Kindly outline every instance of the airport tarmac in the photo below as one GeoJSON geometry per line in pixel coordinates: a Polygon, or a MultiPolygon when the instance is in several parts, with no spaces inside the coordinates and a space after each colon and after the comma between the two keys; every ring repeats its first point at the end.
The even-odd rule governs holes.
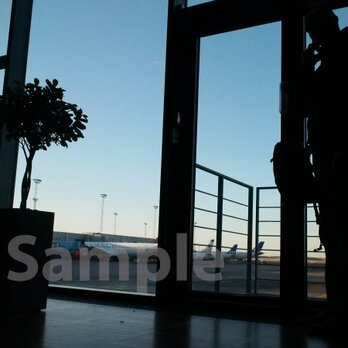
{"type": "MultiPolygon", "coordinates": [[[[72,264],[68,260],[64,267],[65,280],[61,279],[49,282],[53,285],[84,288],[91,288],[100,290],[155,294],[156,283],[152,280],[147,280],[156,273],[157,267],[157,263],[131,262],[128,263],[128,267],[120,269],[119,262],[107,262],[90,261],[87,270],[84,268],[84,276],[86,280],[82,280],[80,271],[81,267],[79,260],[72,260],[72,264]]],[[[251,265],[250,282],[247,281],[247,264],[243,262],[237,262],[225,263],[221,271],[221,280],[217,281],[211,281],[205,280],[204,275],[200,274],[201,265],[194,265],[194,270],[192,280],[192,289],[195,290],[236,294],[244,294],[248,293],[259,294],[279,295],[279,288],[280,270],[279,263],[274,259],[262,260],[257,266],[255,271],[255,264],[251,265]]],[[[319,262],[308,263],[308,293],[309,297],[325,299],[324,274],[323,263],[319,262]]],[[[53,269],[58,279],[62,277],[62,268],[58,266],[53,269]]],[[[209,275],[215,271],[211,268],[206,268],[202,270],[209,275]]]]}

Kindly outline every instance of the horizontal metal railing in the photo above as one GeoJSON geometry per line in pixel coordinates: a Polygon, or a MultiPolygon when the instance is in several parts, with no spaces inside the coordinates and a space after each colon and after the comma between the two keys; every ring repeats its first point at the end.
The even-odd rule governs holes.
{"type": "MultiPolygon", "coordinates": [[[[280,204],[261,204],[261,196],[262,192],[268,191],[272,191],[278,189],[274,186],[267,186],[263,187],[256,187],[256,196],[255,233],[256,244],[259,242],[260,238],[280,238],[280,230],[278,234],[266,234],[260,232],[260,224],[275,224],[280,223],[280,217],[277,219],[261,219],[260,214],[262,210],[274,210],[280,212],[280,204]]],[[[259,276],[259,257],[260,256],[256,255],[256,259],[254,273],[254,292],[258,294],[258,285],[259,281],[275,282],[279,283],[281,279],[267,277],[263,276],[263,277],[259,276]]],[[[279,253],[280,255],[280,250],[268,247],[263,250],[265,251],[275,253],[279,253]]]]}
{"type": "MultiPolygon", "coordinates": [[[[246,248],[237,248],[247,253],[246,276],[246,293],[258,293],[262,292],[259,286],[261,282],[269,284],[275,283],[275,287],[271,285],[272,291],[279,288],[280,278],[279,274],[280,261],[280,198],[276,186],[272,186],[256,187],[255,212],[255,231],[253,231],[253,207],[254,203],[253,198],[253,194],[254,188],[250,185],[198,164],[196,166],[196,176],[201,171],[210,175],[216,178],[214,189],[209,189],[202,187],[196,187],[195,192],[195,205],[194,209],[195,215],[199,212],[205,214],[213,215],[212,216],[210,225],[202,223],[195,223],[195,237],[197,233],[197,230],[214,232],[215,242],[214,246],[216,250],[223,251],[232,246],[223,244],[224,239],[223,236],[230,234],[240,238],[246,237],[246,248]],[[269,244],[262,251],[276,256],[268,258],[255,253],[254,259],[251,252],[253,245],[257,246],[260,241],[269,240],[275,240],[269,244]],[[241,195],[229,197],[225,189],[226,183],[232,184],[246,189],[245,200],[241,199],[241,195]],[[223,223],[230,220],[239,221],[246,224],[246,228],[240,230],[232,228],[226,228],[223,223]],[[247,209],[245,214],[232,211],[226,212],[223,206],[227,203],[231,203],[234,208],[238,206],[247,209]],[[204,201],[204,197],[212,198],[215,206],[205,207],[200,205],[200,200],[204,201]],[[270,193],[271,200],[266,204],[263,195],[266,192],[270,193]],[[261,268],[266,262],[268,267],[268,272],[261,268]],[[261,225],[267,225],[266,230],[261,229],[261,225]],[[279,248],[276,247],[277,243],[275,239],[279,239],[279,248]],[[273,197],[273,190],[276,195],[273,197]],[[274,267],[274,271],[269,271],[274,267]],[[196,198],[199,195],[201,199],[196,198]]],[[[312,234],[307,232],[310,230],[310,225],[316,223],[315,219],[309,218],[310,214],[306,214],[307,223],[306,234],[308,242],[319,238],[317,233],[312,234]]],[[[323,282],[317,279],[312,279],[308,281],[308,285],[323,284],[323,282]]],[[[220,291],[219,282],[215,283],[215,291],[220,291]]],[[[307,247],[307,256],[315,252],[307,247]]],[[[196,243],[195,246],[206,247],[206,244],[202,244],[196,243]]],[[[324,251],[317,251],[316,255],[320,256],[324,251]]],[[[314,208],[310,205],[308,205],[306,210],[314,208]]],[[[310,270],[311,265],[307,264],[307,269],[310,270]]]]}
{"type": "MultiPolygon", "coordinates": [[[[215,215],[215,226],[207,226],[200,224],[195,224],[195,229],[202,229],[214,231],[216,243],[215,244],[216,250],[222,251],[230,246],[222,245],[222,234],[230,234],[242,236],[245,236],[247,240],[247,249],[246,247],[247,257],[246,286],[246,292],[251,293],[251,275],[252,277],[251,263],[252,235],[253,227],[252,223],[253,219],[253,187],[247,184],[227,176],[211,169],[198,164],[196,164],[196,171],[202,171],[216,177],[217,179],[217,187],[215,194],[199,188],[194,189],[197,197],[197,193],[216,199],[216,210],[208,209],[195,204],[195,213],[198,211],[215,215]],[[226,182],[233,184],[246,189],[246,202],[242,202],[232,197],[226,197],[224,189],[226,182]],[[238,220],[246,223],[246,231],[241,231],[223,228],[223,224],[227,219],[238,220]],[[224,213],[224,204],[228,202],[241,207],[245,207],[247,211],[246,216],[240,216],[239,214],[231,213],[224,213]]],[[[219,292],[219,282],[215,282],[215,290],[219,292]]]]}
{"type": "MultiPolygon", "coordinates": [[[[278,187],[272,186],[267,187],[256,187],[256,201],[255,228],[255,235],[256,243],[262,238],[280,238],[280,228],[279,233],[273,234],[266,234],[260,232],[260,224],[271,224],[280,223],[280,196],[279,199],[279,204],[275,204],[269,205],[262,204],[262,200],[261,193],[268,190],[272,190],[276,191],[278,187]],[[279,219],[260,219],[260,213],[264,210],[274,210],[279,211],[279,219]]],[[[314,211],[313,205],[309,204],[307,206],[306,223],[306,228],[305,232],[307,241],[316,239],[319,247],[319,240],[318,233],[312,234],[308,232],[310,230],[310,226],[317,223],[315,218],[313,219],[307,217],[311,214],[307,214],[309,210],[314,211]]],[[[260,266],[256,258],[254,274],[255,280],[254,284],[255,288],[254,290],[256,294],[258,291],[258,283],[261,281],[274,282],[279,283],[281,279],[277,278],[261,277],[259,274],[259,268],[260,266]]],[[[307,244],[307,255],[314,253],[319,256],[323,255],[324,252],[320,250],[319,251],[315,251],[308,248],[308,241],[307,244]]],[[[308,285],[320,284],[324,285],[324,281],[308,280],[308,285]]],[[[271,252],[278,253],[280,261],[280,249],[265,248],[265,251],[271,252]]],[[[307,261],[307,271],[310,267],[307,261]]],[[[276,263],[275,266],[279,266],[276,263]]]]}

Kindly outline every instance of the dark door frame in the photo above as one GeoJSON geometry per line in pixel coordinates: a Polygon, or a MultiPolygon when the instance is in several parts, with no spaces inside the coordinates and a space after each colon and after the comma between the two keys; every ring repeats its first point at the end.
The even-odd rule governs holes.
{"type": "MultiPolygon", "coordinates": [[[[281,83],[288,103],[281,113],[281,137],[291,136],[304,141],[304,120],[296,93],[300,82],[301,57],[305,42],[303,23],[303,15],[308,8],[314,7],[321,1],[305,0],[289,0],[285,1],[273,0],[236,0],[232,1],[226,0],[213,1],[194,6],[188,7],[187,0],[169,0],[166,63],[161,184],[159,219],[159,246],[168,252],[171,262],[171,269],[168,277],[158,282],[156,294],[158,298],[173,301],[187,299],[193,296],[191,289],[191,272],[193,236],[193,216],[195,181],[198,83],[199,75],[199,51],[200,39],[205,36],[218,34],[269,23],[280,21],[282,42],[281,55],[282,64],[281,73],[281,83]],[[176,241],[179,234],[185,237],[186,244],[178,247],[176,241]],[[188,276],[178,279],[177,274],[188,276]]],[[[303,205],[286,206],[282,203],[281,212],[281,260],[280,303],[284,306],[302,306],[307,300],[307,284],[305,262],[305,209],[303,205]]],[[[332,9],[348,6],[348,1],[331,1],[332,9]]]]}
{"type": "MultiPolygon", "coordinates": [[[[29,43],[33,3],[33,0],[12,0],[11,16],[10,23],[7,50],[6,55],[0,57],[0,69],[5,70],[5,74],[3,88],[12,87],[15,85],[15,81],[21,82],[25,81],[29,43]]],[[[18,144],[14,141],[7,141],[5,128],[0,124],[0,208],[12,208],[14,196],[17,164],[18,152],[18,144]]]]}

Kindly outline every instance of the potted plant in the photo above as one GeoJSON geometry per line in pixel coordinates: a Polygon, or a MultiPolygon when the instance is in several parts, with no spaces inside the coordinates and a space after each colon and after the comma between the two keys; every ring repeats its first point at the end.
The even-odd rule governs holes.
{"type": "Polygon", "coordinates": [[[87,117],[77,105],[64,101],[64,89],[60,88],[56,79],[46,81],[46,85],[42,86],[37,78],[33,83],[22,84],[18,83],[13,89],[6,89],[0,99],[0,123],[5,126],[7,140],[17,141],[25,156],[26,164],[21,187],[21,201],[19,209],[0,209],[1,236],[0,243],[0,276],[1,284],[5,284],[4,290],[5,294],[2,298],[1,308],[7,310],[39,310],[46,307],[48,281],[42,273],[43,267],[47,260],[45,250],[51,247],[53,230],[54,213],[28,209],[27,204],[31,183],[31,176],[34,158],[37,151],[42,150],[46,151],[52,144],[68,147],[68,143],[74,142],[83,137],[83,131],[86,127],[87,117]]]}

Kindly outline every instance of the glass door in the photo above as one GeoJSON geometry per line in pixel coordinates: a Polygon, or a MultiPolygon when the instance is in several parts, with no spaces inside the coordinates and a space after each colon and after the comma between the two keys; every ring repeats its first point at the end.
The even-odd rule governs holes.
{"type": "MultiPolygon", "coordinates": [[[[194,240],[192,289],[226,293],[247,294],[263,293],[279,295],[279,270],[280,236],[279,225],[269,224],[263,228],[263,236],[257,240],[255,236],[255,201],[253,197],[254,187],[274,185],[272,166],[270,162],[274,145],[280,137],[279,96],[279,89],[281,58],[281,29],[280,22],[268,24],[217,35],[201,38],[198,109],[197,158],[194,221],[194,240]],[[202,266],[208,273],[208,267],[212,267],[220,257],[222,265],[216,265],[220,274],[219,280],[208,281],[200,276],[202,266]],[[258,287],[255,282],[256,266],[259,278],[258,287]]],[[[268,211],[262,218],[274,221],[273,212],[268,211]]]]}

